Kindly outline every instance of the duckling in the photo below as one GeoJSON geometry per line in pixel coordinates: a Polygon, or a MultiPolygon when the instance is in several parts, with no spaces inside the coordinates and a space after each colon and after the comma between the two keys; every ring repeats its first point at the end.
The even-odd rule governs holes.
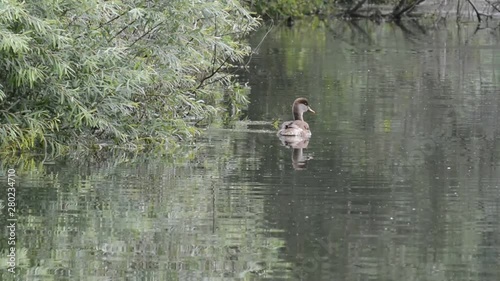
{"type": "Polygon", "coordinates": [[[297,98],[294,102],[292,107],[292,111],[294,116],[294,121],[287,121],[282,124],[278,133],[279,136],[295,136],[307,138],[311,137],[311,132],[308,124],[304,121],[303,117],[303,113],[308,111],[314,113],[316,112],[310,108],[307,99],[303,98],[297,98]]]}

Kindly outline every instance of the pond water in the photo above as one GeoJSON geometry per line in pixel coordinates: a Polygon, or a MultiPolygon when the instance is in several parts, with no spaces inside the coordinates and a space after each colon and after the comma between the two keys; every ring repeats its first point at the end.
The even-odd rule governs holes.
{"type": "MultiPolygon", "coordinates": [[[[436,280],[471,281],[500,280],[500,133],[500,31],[489,28],[477,30],[475,24],[405,22],[401,23],[346,22],[309,20],[289,26],[264,27],[249,40],[259,48],[240,79],[252,87],[246,121],[224,128],[214,126],[193,146],[179,150],[175,158],[159,155],[114,155],[106,159],[94,158],[91,162],[62,160],[50,163],[23,162],[13,167],[3,164],[0,180],[7,184],[7,169],[16,168],[16,266],[17,276],[2,270],[0,280],[126,280],[436,280]],[[313,134],[306,148],[285,147],[275,134],[274,121],[291,119],[291,104],[296,97],[307,97],[316,114],[304,114],[313,134]]],[[[9,232],[5,231],[0,243],[2,251],[0,268],[7,269],[9,232]]],[[[7,224],[7,208],[2,208],[1,219],[7,224]]]]}

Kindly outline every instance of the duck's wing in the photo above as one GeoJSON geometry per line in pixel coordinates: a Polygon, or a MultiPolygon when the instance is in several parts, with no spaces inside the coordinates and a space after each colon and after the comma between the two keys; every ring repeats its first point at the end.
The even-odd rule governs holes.
{"type": "Polygon", "coordinates": [[[284,130],[289,128],[296,127],[294,124],[294,121],[287,121],[285,122],[281,125],[280,130],[284,130]]]}
{"type": "Polygon", "coordinates": [[[284,122],[281,126],[280,130],[278,131],[278,135],[289,136],[295,136],[300,135],[303,130],[302,126],[300,122],[296,120],[297,121],[290,121],[284,122]]]}
{"type": "Polygon", "coordinates": [[[307,123],[303,121],[299,120],[294,120],[296,121],[290,121],[284,122],[281,126],[280,130],[278,131],[278,135],[287,136],[294,136],[309,137],[311,136],[311,132],[309,131],[309,127],[307,123]]]}

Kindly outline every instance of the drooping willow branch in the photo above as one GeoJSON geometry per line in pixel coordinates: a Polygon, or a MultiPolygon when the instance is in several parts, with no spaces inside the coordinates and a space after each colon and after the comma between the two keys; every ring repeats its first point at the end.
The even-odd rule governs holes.
{"type": "MultiPolygon", "coordinates": [[[[234,73],[230,73],[213,81],[210,83],[205,84],[205,80],[206,81],[211,78],[216,74],[228,63],[231,58],[230,56],[227,56],[221,64],[216,68],[215,69],[215,65],[217,58],[217,45],[214,45],[213,57],[212,62],[212,69],[210,74],[206,76],[203,77],[198,85],[195,89],[199,89],[204,86],[215,83],[227,77],[228,76],[233,74],[234,73]]],[[[217,34],[217,21],[218,20],[214,19],[215,27],[214,36],[221,36],[217,34]]],[[[245,34],[248,32],[249,26],[248,24],[245,28],[246,29],[240,33],[245,34]]],[[[245,66],[249,64],[249,60],[246,65],[245,66]]],[[[267,32],[266,35],[267,37],[267,32]]]]}
{"type": "Polygon", "coordinates": [[[227,62],[229,62],[230,57],[228,56],[216,69],[212,69],[211,73],[208,75],[202,78],[199,84],[196,88],[197,89],[199,89],[204,86],[204,82],[209,79],[211,78],[217,73],[225,66],[227,62]]]}
{"type": "Polygon", "coordinates": [[[149,30],[140,36],[129,45],[129,47],[132,47],[133,45],[152,32],[165,22],[166,21],[162,21],[160,22],[154,26],[149,30]]]}
{"type": "Polygon", "coordinates": [[[126,25],[113,36],[107,40],[108,42],[108,43],[115,39],[116,37],[122,33],[129,27],[138,20],[136,19],[134,20],[133,21],[126,25]]]}
{"type": "MultiPolygon", "coordinates": [[[[257,53],[259,50],[261,46],[265,39],[272,30],[273,30],[274,26],[274,21],[275,20],[271,21],[271,25],[269,28],[269,29],[262,38],[261,40],[250,54],[248,59],[244,66],[246,69],[250,63],[253,57],[253,54],[257,53]]],[[[247,24],[246,30],[248,29],[248,25],[247,24]]]]}
{"type": "MultiPolygon", "coordinates": [[[[100,24],[98,27],[91,29],[88,31],[83,33],[76,37],[76,39],[78,39],[89,34],[92,30],[93,31],[100,29],[116,20],[130,12],[130,10],[127,10],[111,19],[105,22],[100,24]]],[[[74,17],[74,19],[69,23],[67,27],[68,27],[74,23],[78,17],[74,17]]]]}

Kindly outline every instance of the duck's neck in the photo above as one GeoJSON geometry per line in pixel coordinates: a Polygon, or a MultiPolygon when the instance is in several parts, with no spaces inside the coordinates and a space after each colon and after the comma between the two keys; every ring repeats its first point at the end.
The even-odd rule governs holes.
{"type": "Polygon", "coordinates": [[[298,111],[295,111],[293,112],[294,116],[294,120],[297,120],[304,121],[303,118],[303,113],[298,111]]]}

